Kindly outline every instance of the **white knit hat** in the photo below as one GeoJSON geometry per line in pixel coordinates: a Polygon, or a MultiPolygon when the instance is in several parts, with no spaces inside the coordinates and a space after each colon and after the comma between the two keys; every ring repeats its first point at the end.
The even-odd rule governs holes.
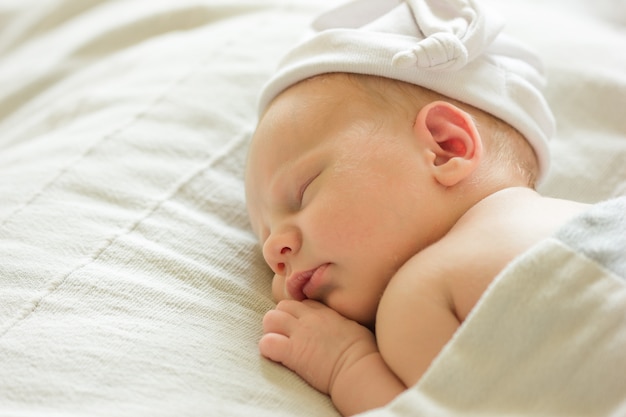
{"type": "Polygon", "coordinates": [[[285,56],[276,72],[263,89],[259,104],[260,115],[279,93],[295,83],[319,74],[338,72],[375,75],[419,85],[483,110],[505,121],[522,133],[534,149],[539,161],[539,181],[545,177],[549,167],[549,152],[547,141],[554,133],[554,119],[547,103],[541,92],[544,82],[540,60],[523,45],[501,32],[504,25],[500,17],[473,0],[357,0],[352,1],[319,16],[313,24],[314,33],[285,56]]]}

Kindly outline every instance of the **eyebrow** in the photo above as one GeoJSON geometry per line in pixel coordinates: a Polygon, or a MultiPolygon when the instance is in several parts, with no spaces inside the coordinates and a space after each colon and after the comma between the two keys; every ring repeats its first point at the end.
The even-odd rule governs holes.
{"type": "MultiPolygon", "coordinates": [[[[289,160],[273,172],[269,187],[268,187],[270,194],[275,194],[276,187],[283,190],[288,188],[292,183],[291,179],[295,177],[297,181],[301,181],[302,173],[303,171],[308,170],[311,163],[309,161],[315,153],[314,151],[309,149],[304,151],[294,159],[289,160]]],[[[291,190],[287,190],[287,194],[291,192],[291,190]]],[[[299,187],[296,192],[296,193],[300,191],[299,187]]]]}

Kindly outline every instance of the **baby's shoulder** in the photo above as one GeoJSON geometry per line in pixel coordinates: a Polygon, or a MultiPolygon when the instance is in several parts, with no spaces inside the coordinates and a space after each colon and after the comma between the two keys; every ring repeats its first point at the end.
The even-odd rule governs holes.
{"type": "Polygon", "coordinates": [[[522,227],[513,222],[493,218],[491,219],[476,219],[471,223],[453,229],[448,234],[415,255],[407,261],[392,279],[388,288],[389,295],[393,297],[398,294],[419,294],[420,299],[428,298],[453,311],[460,321],[464,320],[492,281],[505,266],[528,246],[526,239],[519,240],[516,236],[520,235],[522,227]]]}
{"type": "Polygon", "coordinates": [[[515,224],[501,224],[496,226],[492,223],[487,222],[483,224],[475,224],[471,227],[455,230],[435,245],[432,250],[440,255],[447,254],[448,258],[446,272],[438,277],[444,281],[453,303],[457,317],[463,322],[496,276],[517,256],[525,250],[527,244],[517,239],[520,231],[515,224]]]}
{"type": "Polygon", "coordinates": [[[487,210],[471,217],[468,221],[460,222],[452,228],[448,234],[433,246],[433,253],[440,258],[445,253],[450,257],[450,263],[445,276],[440,276],[447,284],[459,318],[463,321],[490,284],[509,263],[539,242],[553,235],[560,226],[578,213],[585,209],[586,205],[569,201],[544,198],[538,198],[528,203],[522,202],[503,205],[494,210],[487,210]]]}

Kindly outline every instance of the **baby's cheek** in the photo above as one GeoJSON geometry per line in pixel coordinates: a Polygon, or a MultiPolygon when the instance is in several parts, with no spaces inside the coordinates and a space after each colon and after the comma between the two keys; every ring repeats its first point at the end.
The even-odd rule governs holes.
{"type": "Polygon", "coordinates": [[[278,301],[284,300],[288,298],[285,289],[285,277],[275,274],[272,283],[272,295],[275,302],[280,302],[278,301]]]}

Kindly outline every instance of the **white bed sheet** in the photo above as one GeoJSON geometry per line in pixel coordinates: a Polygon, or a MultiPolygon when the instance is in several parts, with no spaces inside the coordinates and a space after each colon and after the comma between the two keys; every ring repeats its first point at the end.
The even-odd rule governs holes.
{"type": "MultiPolygon", "coordinates": [[[[271,306],[269,275],[248,225],[244,205],[242,176],[247,143],[256,121],[256,95],[283,52],[306,30],[306,25],[318,11],[335,3],[330,0],[4,0],[0,5],[0,416],[207,416],[336,416],[331,403],[291,372],[258,356],[261,317],[271,306]]],[[[512,0],[505,3],[492,1],[512,19],[508,29],[535,45],[545,61],[549,82],[547,93],[558,119],[559,133],[551,145],[554,151],[553,170],[541,190],[550,195],[592,202],[626,193],[626,37],[623,22],[579,0],[512,0]]],[[[411,415],[411,411],[393,411],[394,416],[411,415]]]]}

